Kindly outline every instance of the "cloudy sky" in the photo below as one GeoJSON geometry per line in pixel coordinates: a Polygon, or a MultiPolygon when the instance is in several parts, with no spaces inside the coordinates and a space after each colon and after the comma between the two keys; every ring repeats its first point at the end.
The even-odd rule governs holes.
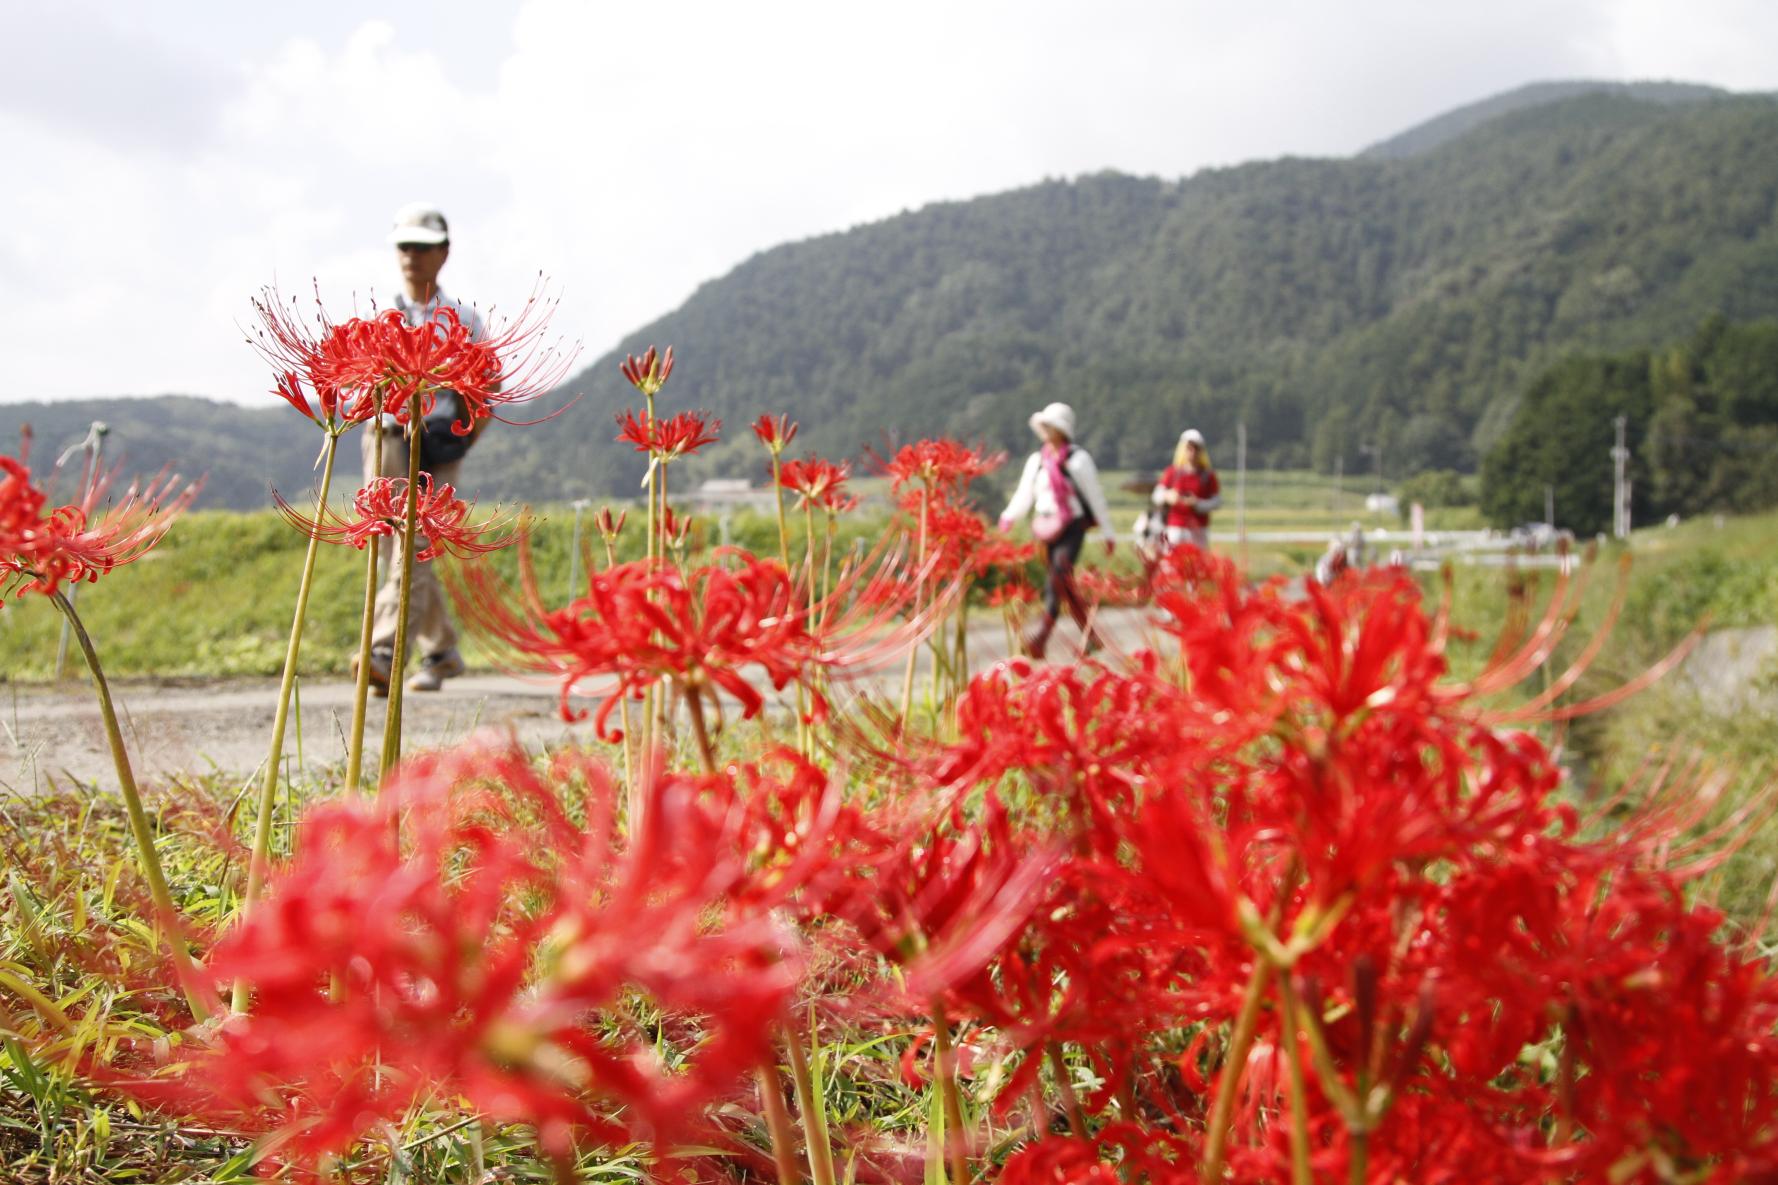
{"type": "Polygon", "coordinates": [[[318,283],[330,309],[346,312],[388,295],[397,276],[384,237],[392,210],[414,198],[435,201],[450,215],[455,241],[444,285],[478,305],[517,308],[542,272],[562,298],[555,325],[593,357],[759,250],[920,206],[1108,168],[1174,178],[1209,166],[1283,155],[1345,155],[1442,111],[1527,82],[1560,78],[1685,79],[1741,90],[1778,90],[1778,5],[1766,0],[1269,0],[1259,5],[1213,0],[903,0],[899,3],[543,0],[522,3],[314,0],[298,5],[0,0],[6,36],[0,80],[0,400],[182,392],[253,402],[266,397],[266,372],[241,337],[250,295],[269,282],[296,293],[318,283]]]}

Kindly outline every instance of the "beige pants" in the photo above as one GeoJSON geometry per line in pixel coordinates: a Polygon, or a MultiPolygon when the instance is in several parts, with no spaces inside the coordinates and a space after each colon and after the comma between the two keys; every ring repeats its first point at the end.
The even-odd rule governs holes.
{"type": "MultiPolygon", "coordinates": [[[[415,563],[409,603],[409,655],[427,656],[442,655],[456,647],[458,638],[449,616],[447,599],[432,562],[415,563]]],[[[373,649],[392,650],[397,630],[402,554],[401,541],[399,537],[379,539],[379,568],[384,577],[376,597],[372,641],[373,649]]],[[[406,478],[408,461],[406,439],[394,429],[382,434],[382,464],[380,476],[406,478]]],[[[377,476],[376,453],[378,430],[374,423],[367,425],[362,435],[363,466],[366,482],[377,476]]],[[[456,484],[462,461],[458,460],[434,465],[431,470],[434,484],[456,484]]],[[[416,545],[423,551],[426,540],[416,537],[416,545]]]]}

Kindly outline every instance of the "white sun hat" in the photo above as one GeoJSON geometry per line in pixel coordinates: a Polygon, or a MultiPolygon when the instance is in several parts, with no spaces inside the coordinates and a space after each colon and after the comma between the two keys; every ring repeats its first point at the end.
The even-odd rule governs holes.
{"type": "Polygon", "coordinates": [[[448,224],[443,214],[431,203],[415,202],[404,206],[396,212],[388,239],[390,245],[418,244],[428,246],[442,245],[449,242],[448,224]]]}
{"type": "Polygon", "coordinates": [[[1075,435],[1075,413],[1067,403],[1053,402],[1031,416],[1028,422],[1033,431],[1041,434],[1041,427],[1046,425],[1055,429],[1072,441],[1075,435]]]}
{"type": "Polygon", "coordinates": [[[1205,440],[1201,432],[1194,428],[1185,430],[1181,435],[1180,442],[1185,443],[1197,444],[1201,447],[1205,444],[1205,440]]]}

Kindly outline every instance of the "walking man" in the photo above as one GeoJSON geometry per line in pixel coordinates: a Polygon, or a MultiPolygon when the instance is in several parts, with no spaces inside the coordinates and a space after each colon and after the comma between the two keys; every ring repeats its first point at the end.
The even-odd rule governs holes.
{"type": "MultiPolygon", "coordinates": [[[[437,279],[449,255],[450,241],[447,219],[433,206],[416,202],[398,210],[388,239],[396,251],[403,282],[393,304],[413,327],[436,319],[443,308],[451,308],[475,341],[483,340],[487,328],[475,308],[444,293],[437,279]]],[[[419,670],[406,683],[410,691],[434,691],[465,670],[444,592],[431,563],[415,564],[409,601],[409,652],[421,655],[419,670]]],[[[400,538],[379,540],[380,562],[385,576],[376,598],[370,676],[378,695],[387,695],[392,672],[394,641],[398,626],[401,544],[400,538]]],[[[380,476],[405,478],[408,470],[407,441],[398,426],[379,417],[363,435],[364,480],[380,476]],[[376,463],[381,443],[381,469],[376,463]]],[[[478,419],[468,437],[452,437],[447,430],[429,433],[437,446],[422,447],[421,466],[436,484],[457,484],[463,457],[487,421],[478,419]]],[[[442,427],[463,416],[456,393],[442,390],[426,422],[442,427]]],[[[424,548],[425,541],[416,537],[415,546],[424,548]]]]}

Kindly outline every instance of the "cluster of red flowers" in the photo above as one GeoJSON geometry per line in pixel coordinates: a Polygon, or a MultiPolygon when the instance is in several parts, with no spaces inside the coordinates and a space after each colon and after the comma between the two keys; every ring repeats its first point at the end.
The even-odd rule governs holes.
{"type": "MultiPolygon", "coordinates": [[[[519,531],[510,518],[498,515],[480,522],[472,521],[474,505],[458,498],[451,483],[435,485],[430,474],[421,472],[416,499],[415,537],[426,540],[426,545],[415,552],[415,562],[426,562],[446,553],[462,558],[489,553],[510,545],[519,531]]],[[[331,543],[344,543],[361,550],[378,538],[399,536],[405,519],[408,481],[404,478],[373,477],[354,496],[354,516],[347,518],[325,509],[319,518],[311,518],[274,493],[274,500],[287,521],[307,536],[331,543]]]]}
{"type": "MultiPolygon", "coordinates": [[[[954,1176],[982,1152],[953,1093],[967,1061],[996,1112],[1030,1109],[1030,1138],[981,1173],[1010,1184],[1560,1181],[1602,1185],[1778,1180],[1778,983],[1756,943],[1691,893],[1754,811],[1697,837],[1715,798],[1581,809],[1544,742],[1516,725],[1575,710],[1546,693],[1508,710],[1485,701],[1546,660],[1569,617],[1515,618],[1485,673],[1462,685],[1447,677],[1447,622],[1405,573],[1351,574],[1293,596],[1195,548],[1170,553],[1150,583],[1159,645],[1111,665],[1002,664],[969,681],[932,737],[867,706],[797,740],[836,768],[781,751],[719,755],[722,703],[757,717],[769,687],[807,691],[812,726],[830,715],[823,678],[909,649],[954,607],[931,590],[1025,562],[1027,551],[989,540],[967,490],[1000,459],[939,440],[910,446],[885,464],[923,564],[886,542],[818,599],[776,561],[724,549],[699,565],[652,558],[589,571],[584,593],[559,608],[544,602],[522,532],[516,585],[471,562],[455,587],[467,620],[515,665],[561,677],[564,715],[578,684],[603,678],[595,729],[608,740],[615,706],[661,683],[675,690],[697,733],[704,773],[671,773],[662,754],[640,754],[627,801],[596,762],[559,754],[543,768],[513,749],[479,743],[410,761],[376,799],[314,808],[262,907],[209,952],[203,978],[251,983],[253,1012],[231,1017],[184,1069],[130,1089],[232,1123],[285,1131],[299,1161],[337,1153],[426,1097],[460,1097],[491,1118],[529,1122],[560,1168],[578,1140],[713,1145],[744,1162],[756,1152],[734,1125],[742,1074],[763,1072],[770,1113],[780,1040],[798,1041],[790,1016],[889,1017],[911,1032],[910,1070],[930,1043],[954,1176]]],[[[95,570],[34,486],[22,457],[0,459],[0,572],[54,582],[95,570]]],[[[357,516],[304,527],[363,547],[402,511],[404,482],[361,491],[357,516]]],[[[450,489],[426,484],[420,513],[434,548],[485,551],[450,489]]],[[[811,511],[843,503],[846,468],[813,459],[781,462],[780,479],[811,511]]],[[[625,436],[660,459],[704,444],[703,418],[630,419],[625,436]]],[[[650,353],[625,371],[651,397],[673,364],[650,353]]],[[[764,418],[754,429],[778,459],[795,428],[764,418]]],[[[622,525],[606,511],[596,525],[609,544],[622,525]]]]}
{"type": "Polygon", "coordinates": [[[831,513],[844,513],[856,507],[858,500],[846,491],[845,485],[850,476],[849,465],[835,463],[816,457],[786,461],[781,465],[779,484],[798,495],[799,505],[815,508],[831,513]]]}
{"type": "Polygon", "coordinates": [[[640,416],[631,409],[617,418],[621,429],[617,441],[631,443],[638,452],[648,452],[656,460],[671,461],[685,455],[690,455],[718,439],[720,420],[713,420],[698,412],[684,412],[665,419],[654,419],[646,414],[640,416]]]}
{"type": "Polygon", "coordinates": [[[533,295],[516,321],[478,341],[453,307],[441,305],[422,323],[410,325],[401,309],[390,309],[373,316],[334,323],[320,310],[312,328],[274,292],[268,291],[253,303],[261,323],[253,341],[277,376],[274,392],[315,423],[334,429],[384,416],[404,425],[417,396],[422,417],[434,411],[440,391],[456,392],[460,417],[451,427],[459,435],[469,435],[477,420],[497,418],[496,409],[532,400],[558,386],[573,359],[574,351],[541,344],[548,308],[533,295]]]}
{"type": "Polygon", "coordinates": [[[215,946],[206,965],[211,979],[249,976],[256,992],[251,1015],[233,1015],[177,1076],[129,1083],[137,1094],[233,1125],[282,1127],[292,1138],[280,1156],[311,1166],[436,1092],[463,1097],[490,1118],[534,1124],[545,1153],[566,1158],[574,1135],[669,1142],[689,1133],[707,1103],[733,1095],[740,1075],[768,1060],[774,1023],[786,1014],[800,971],[799,941],[770,912],[781,891],[752,876],[733,839],[730,805],[697,780],[657,773],[646,781],[644,821],[625,838],[616,833],[618,794],[602,768],[563,754],[542,775],[517,747],[474,744],[410,762],[376,799],[335,801],[310,811],[270,902],[215,946]],[[636,992],[664,1015],[645,1029],[633,1017],[636,992]],[[599,1014],[613,1019],[602,1032],[587,1020],[599,1014]],[[695,1049],[669,1035],[696,1032],[695,1049]]]}
{"type": "Polygon", "coordinates": [[[30,439],[27,432],[16,456],[0,456],[0,604],[10,593],[53,593],[65,582],[90,582],[152,549],[198,494],[198,482],[182,486],[176,476],[164,475],[143,487],[133,483],[113,502],[108,499],[111,481],[107,474],[83,473],[77,501],[51,508],[46,490],[34,484],[28,464],[30,439]]]}

